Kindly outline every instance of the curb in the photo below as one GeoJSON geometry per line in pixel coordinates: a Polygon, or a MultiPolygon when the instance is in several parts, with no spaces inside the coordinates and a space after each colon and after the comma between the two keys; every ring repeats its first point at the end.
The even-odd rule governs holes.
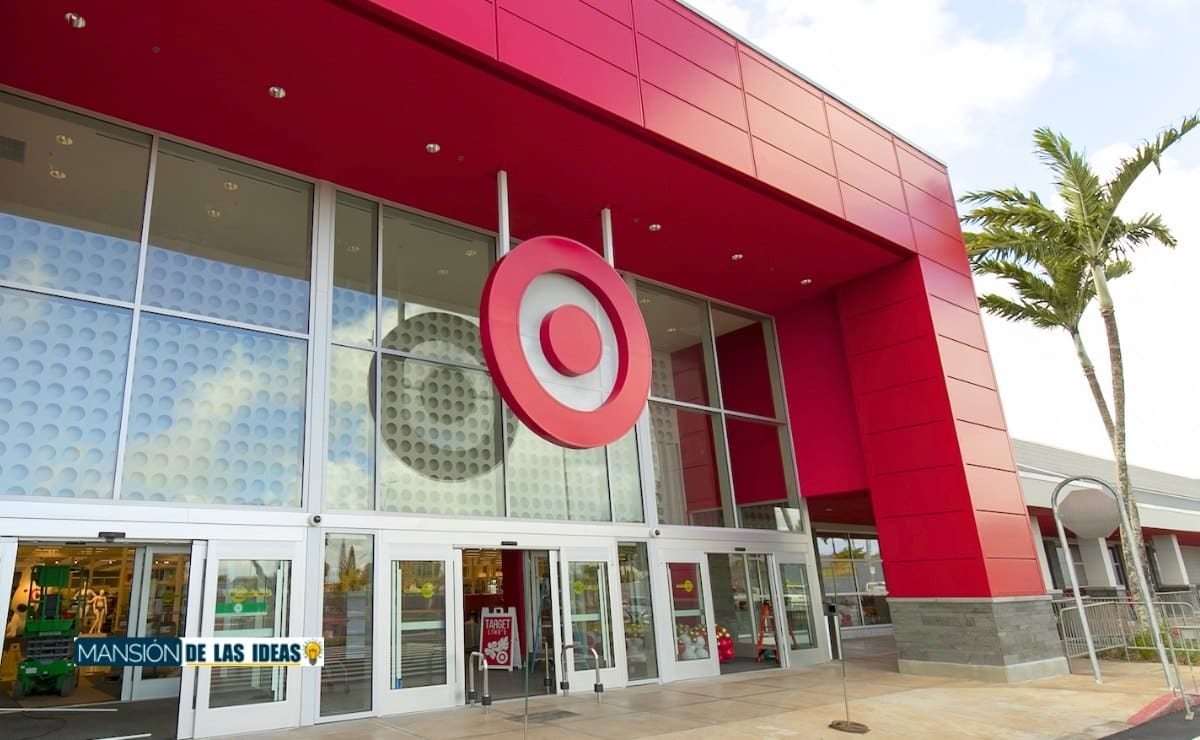
{"type": "Polygon", "coordinates": [[[1183,697],[1176,694],[1167,694],[1154,700],[1126,720],[1129,725],[1138,725],[1184,709],[1183,697]]]}

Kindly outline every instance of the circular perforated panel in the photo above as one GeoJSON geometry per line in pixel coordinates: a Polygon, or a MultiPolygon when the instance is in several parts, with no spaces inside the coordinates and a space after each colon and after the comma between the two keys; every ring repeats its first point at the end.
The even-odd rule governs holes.
{"type": "Polygon", "coordinates": [[[139,247],[136,242],[7,214],[0,214],[0,278],[33,286],[53,288],[116,300],[131,301],[134,297],[139,247]]]}

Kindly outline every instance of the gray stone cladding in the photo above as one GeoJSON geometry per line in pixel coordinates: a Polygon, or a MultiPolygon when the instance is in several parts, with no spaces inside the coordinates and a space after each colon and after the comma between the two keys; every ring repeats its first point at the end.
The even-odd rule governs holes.
{"type": "Polygon", "coordinates": [[[889,599],[899,659],[903,661],[927,662],[979,666],[1009,666],[1063,658],[1063,653],[1049,597],[1009,599],[889,599]]]}

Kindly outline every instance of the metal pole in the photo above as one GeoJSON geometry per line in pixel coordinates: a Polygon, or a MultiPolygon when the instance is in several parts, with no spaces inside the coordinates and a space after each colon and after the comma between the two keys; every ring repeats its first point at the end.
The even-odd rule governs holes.
{"type": "MultiPolygon", "coordinates": [[[[1118,493],[1105,481],[1089,476],[1075,476],[1059,483],[1052,495],[1052,504],[1057,522],[1058,516],[1056,504],[1059,493],[1067,484],[1078,481],[1090,482],[1100,486],[1112,496],[1117,505],[1120,521],[1133,563],[1136,577],[1142,594],[1144,604],[1150,621],[1151,633],[1168,686],[1173,689],[1175,688],[1165,650],[1162,641],[1156,612],[1150,598],[1150,594],[1143,569],[1141,556],[1137,548],[1132,546],[1132,528],[1126,509],[1118,493]]],[[[1063,526],[1059,520],[1060,532],[1063,526]]],[[[1178,690],[1182,691],[1184,687],[1180,686],[1178,690]]],[[[1071,561],[1068,550],[1068,561],[1071,561]]],[[[1089,635],[1089,649],[1091,644],[1089,635]]]]}
{"type": "Polygon", "coordinates": [[[612,226],[611,210],[608,208],[603,208],[600,213],[601,218],[603,253],[604,258],[610,267],[615,267],[612,226]]]}
{"type": "Polygon", "coordinates": [[[497,174],[498,220],[496,257],[499,259],[508,253],[511,239],[510,232],[508,182],[506,170],[499,170],[497,174]]]}
{"type": "Polygon", "coordinates": [[[1086,612],[1082,601],[1073,559],[1058,510],[1058,497],[1061,490],[1068,481],[1063,481],[1054,491],[1051,497],[1051,506],[1069,574],[1073,597],[1077,607],[1083,630],[1094,679],[1097,684],[1102,684],[1102,679],[1086,612]]]}

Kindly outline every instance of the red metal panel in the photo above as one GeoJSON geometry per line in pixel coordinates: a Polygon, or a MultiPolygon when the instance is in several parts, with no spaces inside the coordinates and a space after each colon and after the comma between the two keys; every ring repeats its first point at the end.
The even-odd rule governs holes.
{"type": "Polygon", "coordinates": [[[918,263],[913,260],[906,260],[900,263],[878,270],[838,287],[839,310],[842,317],[852,317],[912,297],[925,296],[918,263]]]}
{"type": "Polygon", "coordinates": [[[775,317],[782,372],[790,417],[793,421],[791,430],[801,488],[805,496],[866,489],[867,478],[835,301],[831,294],[800,305],[794,311],[775,317]],[[821,419],[821,424],[808,423],[813,419],[821,419]]]}
{"type": "Polygon", "coordinates": [[[732,38],[698,16],[675,4],[665,5],[657,0],[633,0],[635,27],[637,32],[646,36],[737,86],[741,85],[736,49],[732,38]]]}
{"type": "Polygon", "coordinates": [[[827,103],[828,121],[832,138],[853,151],[895,174],[900,174],[892,136],[860,116],[832,103],[827,103]]]}
{"type": "Polygon", "coordinates": [[[898,561],[923,561],[954,560],[980,557],[980,542],[976,535],[976,522],[972,511],[947,511],[918,515],[910,515],[898,518],[879,518],[877,524],[881,542],[888,542],[885,566],[890,582],[891,576],[891,563],[898,561]]]}
{"type": "MultiPolygon", "coordinates": [[[[984,559],[989,587],[989,594],[994,597],[1042,595],[1046,592],[1039,563],[1035,557],[1025,558],[989,558],[984,559]]],[[[888,571],[890,583],[891,568],[888,571]]]]}
{"type": "Polygon", "coordinates": [[[778,110],[795,120],[824,135],[829,135],[822,93],[778,66],[742,46],[741,63],[744,88],[748,94],[778,110]]]}
{"type": "Polygon", "coordinates": [[[925,380],[858,395],[858,405],[864,432],[882,431],[937,421],[949,417],[945,386],[941,378],[936,377],[925,380]]]}
{"type": "Polygon", "coordinates": [[[835,142],[834,151],[838,176],[841,180],[870,195],[883,201],[897,210],[903,211],[906,207],[903,190],[900,178],[866,159],[854,153],[842,145],[835,142]]]}
{"type": "Polygon", "coordinates": [[[918,253],[960,273],[971,274],[965,246],[961,237],[952,237],[918,220],[913,219],[912,224],[918,253]]]}
{"type": "Polygon", "coordinates": [[[643,83],[641,87],[647,127],[654,131],[748,174],[754,174],[753,158],[747,133],[651,85],[643,83]]]}
{"type": "Polygon", "coordinates": [[[739,87],[718,77],[697,64],[682,57],[654,41],[643,36],[638,38],[637,47],[642,79],[743,130],[747,129],[746,112],[743,94],[739,87]]]}
{"type": "Polygon", "coordinates": [[[966,485],[962,467],[958,464],[875,476],[871,483],[872,502],[877,519],[890,518],[949,511],[971,511],[970,500],[963,494],[966,485]]]}
{"type": "Polygon", "coordinates": [[[952,378],[946,378],[942,387],[948,389],[951,407],[955,418],[998,429],[1005,429],[1005,424],[999,396],[995,390],[976,385],[952,378]]]}
{"type": "Polygon", "coordinates": [[[883,347],[927,335],[930,329],[928,318],[923,312],[923,302],[918,296],[882,307],[868,313],[845,319],[847,352],[856,354],[883,347]]]}
{"type": "Polygon", "coordinates": [[[919,220],[950,236],[957,238],[961,237],[961,228],[956,208],[905,182],[904,188],[909,211],[915,220],[919,220]]]}
{"type": "Polygon", "coordinates": [[[934,261],[921,258],[920,263],[928,294],[934,295],[969,311],[978,312],[979,308],[974,285],[971,276],[954,271],[934,261]]]}
{"type": "Polygon", "coordinates": [[[904,211],[898,210],[848,185],[843,184],[842,195],[848,221],[909,249],[916,249],[909,217],[904,211]]]}
{"type": "Polygon", "coordinates": [[[500,60],[618,115],[640,123],[641,113],[638,101],[636,77],[613,65],[503,10],[500,14],[500,60]]]}
{"type": "Polygon", "coordinates": [[[757,172],[760,179],[811,204],[821,208],[840,217],[844,214],[838,181],[831,175],[814,167],[807,162],[796,158],[759,139],[754,139],[752,143],[757,172]]]}
{"type": "Polygon", "coordinates": [[[872,476],[888,473],[951,465],[960,462],[955,436],[955,425],[948,420],[874,433],[864,433],[868,471],[872,476]]]}
{"type": "Polygon", "coordinates": [[[990,358],[985,350],[964,344],[953,339],[939,336],[937,342],[943,368],[947,377],[957,378],[978,385],[994,389],[996,385],[990,358]]]}
{"type": "Polygon", "coordinates": [[[1015,472],[982,467],[968,464],[965,468],[967,482],[970,489],[974,508],[980,511],[991,511],[1012,514],[1026,514],[1027,512],[1018,476],[1015,472]]]}
{"type": "Polygon", "coordinates": [[[752,96],[747,96],[745,100],[749,115],[750,130],[754,136],[833,175],[836,174],[830,138],[825,135],[807,126],[752,96]]]}
{"type": "Polygon", "coordinates": [[[494,58],[497,56],[495,9],[491,0],[449,0],[433,3],[422,0],[371,0],[377,5],[494,58]]]}
{"type": "Polygon", "coordinates": [[[944,168],[934,163],[901,142],[896,141],[897,151],[902,178],[927,193],[952,206],[955,202],[947,173],[944,168]]]}
{"type": "Polygon", "coordinates": [[[501,11],[507,11],[635,75],[638,69],[633,30],[581,0],[558,0],[548,3],[537,0],[498,0],[501,11]]]}
{"type": "Polygon", "coordinates": [[[975,347],[986,350],[987,347],[979,314],[967,310],[936,297],[931,297],[929,305],[931,310],[935,330],[939,335],[956,340],[975,347]]]}
{"type": "Polygon", "coordinates": [[[632,27],[633,20],[631,0],[584,0],[589,4],[605,13],[611,17],[619,21],[625,25],[632,27]]]}
{"type": "Polygon", "coordinates": [[[1004,470],[1015,471],[1016,467],[1013,458],[1009,438],[1005,429],[997,429],[959,420],[955,425],[964,463],[1004,470]]]}
{"type": "Polygon", "coordinates": [[[883,553],[889,593],[895,597],[926,598],[938,597],[947,598],[986,597],[993,595],[990,589],[984,560],[977,557],[958,560],[940,559],[935,563],[928,561],[889,561],[887,555],[888,550],[881,536],[881,548],[883,553]]]}
{"type": "Polygon", "coordinates": [[[931,350],[934,341],[927,336],[916,339],[856,355],[850,365],[850,371],[856,391],[860,394],[883,388],[900,385],[927,378],[942,376],[936,353],[931,350]]]}

